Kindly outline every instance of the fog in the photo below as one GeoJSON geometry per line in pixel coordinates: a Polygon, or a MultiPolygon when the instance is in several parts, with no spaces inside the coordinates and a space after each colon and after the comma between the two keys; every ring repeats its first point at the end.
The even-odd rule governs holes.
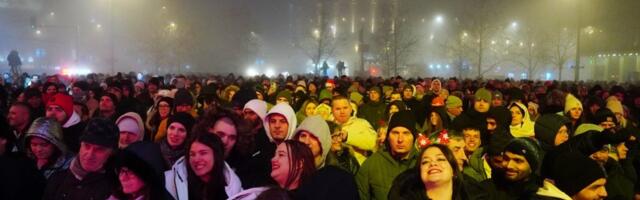
{"type": "Polygon", "coordinates": [[[23,61],[22,70],[29,73],[141,72],[154,74],[175,73],[235,73],[244,75],[289,73],[294,74],[311,73],[333,75],[341,74],[335,65],[339,61],[345,61],[347,75],[402,76],[456,76],[462,78],[487,77],[493,78],[587,80],[595,79],[634,80],[640,76],[640,14],[640,1],[634,0],[447,0],[161,0],[0,0],[0,71],[5,72],[9,70],[5,57],[12,50],[18,50],[23,61]],[[579,64],[576,76],[576,60],[579,64]],[[325,61],[328,68],[322,70],[325,61]]]}

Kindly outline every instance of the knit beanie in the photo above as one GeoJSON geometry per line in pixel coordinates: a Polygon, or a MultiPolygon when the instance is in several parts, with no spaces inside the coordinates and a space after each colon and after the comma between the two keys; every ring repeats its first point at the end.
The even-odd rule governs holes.
{"type": "Polygon", "coordinates": [[[481,88],[477,90],[474,95],[475,96],[475,100],[485,100],[487,102],[491,102],[492,98],[491,92],[488,90],[484,88],[481,88]]]}
{"type": "Polygon", "coordinates": [[[402,110],[392,115],[389,124],[387,131],[387,135],[393,128],[398,127],[403,127],[409,129],[414,137],[414,139],[417,134],[416,129],[416,119],[414,113],[410,111],[406,110],[402,110]]]}
{"type": "Polygon", "coordinates": [[[512,140],[505,148],[504,152],[508,152],[524,156],[528,162],[533,173],[537,173],[540,167],[542,158],[541,149],[535,140],[530,138],[516,138],[512,140]]]}
{"type": "Polygon", "coordinates": [[[116,158],[116,169],[125,167],[133,172],[138,177],[143,180],[152,191],[152,193],[162,192],[164,188],[164,171],[168,169],[164,161],[159,145],[152,142],[144,142],[140,141],[131,144],[121,151],[116,158]],[[159,191],[153,191],[154,190],[161,190],[159,191]]]}
{"type": "Polygon", "coordinates": [[[108,119],[102,118],[92,118],[88,123],[84,130],[80,139],[81,142],[86,142],[94,144],[113,149],[117,149],[118,145],[119,133],[119,129],[113,122],[108,119]]]}
{"type": "Polygon", "coordinates": [[[606,108],[607,108],[613,112],[615,115],[615,113],[619,113],[623,114],[624,112],[623,107],[620,101],[614,96],[610,96],[612,97],[607,98],[606,103],[606,108]]]}
{"type": "Polygon", "coordinates": [[[372,86],[374,87],[370,87],[368,91],[374,91],[381,95],[382,93],[380,87],[376,86],[372,86]]]}
{"type": "Polygon", "coordinates": [[[59,93],[58,93],[50,97],[47,101],[47,107],[54,105],[60,106],[63,110],[65,112],[66,116],[65,122],[72,116],[73,112],[73,98],[70,96],[65,94],[59,93]]]}
{"type": "Polygon", "coordinates": [[[458,97],[453,95],[449,95],[446,100],[446,108],[454,108],[458,107],[463,106],[462,100],[458,97]]]}
{"type": "Polygon", "coordinates": [[[277,94],[276,100],[277,99],[282,97],[286,98],[289,103],[290,104],[294,103],[292,101],[292,95],[291,91],[287,90],[283,90],[281,91],[277,94]]]}
{"type": "Polygon", "coordinates": [[[256,91],[251,87],[242,87],[233,97],[231,101],[232,102],[232,106],[238,108],[244,107],[245,104],[249,101],[253,99],[257,99],[256,91]]]}
{"type": "Polygon", "coordinates": [[[567,152],[560,155],[554,160],[553,169],[555,175],[554,180],[557,187],[568,195],[572,196],[578,193],[583,189],[597,180],[601,178],[606,178],[606,175],[602,168],[593,160],[584,155],[579,154],[575,152],[567,152]]]}
{"type": "Polygon", "coordinates": [[[185,89],[183,88],[180,89],[179,88],[175,94],[174,106],[186,105],[192,105],[194,104],[192,95],[185,89]]]}
{"type": "Polygon", "coordinates": [[[571,94],[568,94],[566,97],[564,111],[564,113],[568,113],[572,108],[577,108],[575,107],[583,108],[582,105],[582,103],[576,97],[571,94]]]}
{"type": "Polygon", "coordinates": [[[488,141],[487,148],[487,154],[490,156],[495,156],[502,155],[502,152],[503,154],[505,148],[514,137],[507,131],[503,128],[499,128],[495,133],[491,135],[488,141]]]}
{"type": "Polygon", "coordinates": [[[535,138],[542,142],[552,146],[554,146],[556,136],[558,131],[564,124],[569,123],[569,121],[566,117],[556,114],[546,114],[541,116],[536,120],[534,128],[535,138]]]}
{"type": "Polygon", "coordinates": [[[195,123],[195,120],[190,114],[181,112],[179,113],[177,113],[169,117],[167,125],[167,129],[172,123],[179,123],[184,126],[187,132],[187,134],[188,136],[192,128],[195,123]]]}

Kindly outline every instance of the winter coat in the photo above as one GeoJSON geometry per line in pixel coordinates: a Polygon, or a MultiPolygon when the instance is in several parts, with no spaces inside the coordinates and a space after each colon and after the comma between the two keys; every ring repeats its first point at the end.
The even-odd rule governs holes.
{"type": "Polygon", "coordinates": [[[39,173],[35,163],[23,154],[22,153],[4,152],[6,153],[0,156],[0,199],[7,200],[17,199],[32,200],[37,200],[44,199],[42,195],[46,185],[46,180],[43,175],[39,173]]]}
{"type": "Polygon", "coordinates": [[[351,200],[358,199],[358,189],[353,175],[343,170],[333,166],[325,166],[318,170],[307,180],[298,187],[295,198],[297,199],[314,200],[323,200],[327,199],[334,200],[351,200]]]}
{"type": "Polygon", "coordinates": [[[469,177],[470,177],[475,180],[474,181],[478,182],[482,182],[490,177],[490,172],[488,173],[485,168],[486,162],[483,156],[484,156],[485,152],[485,147],[480,147],[469,156],[469,160],[468,165],[465,165],[462,172],[469,177]]]}
{"type": "Polygon", "coordinates": [[[626,200],[633,199],[634,189],[634,183],[629,177],[625,171],[621,163],[611,158],[610,157],[603,167],[606,171],[607,177],[605,187],[608,195],[607,199],[616,200],[626,200]]]}
{"type": "Polygon", "coordinates": [[[517,138],[520,137],[533,137],[534,135],[534,128],[535,124],[530,118],[527,107],[520,103],[516,102],[513,102],[509,107],[510,108],[517,106],[523,113],[522,118],[522,122],[521,124],[513,125],[510,126],[510,131],[513,136],[517,138]]]}
{"type": "Polygon", "coordinates": [[[345,124],[341,124],[342,130],[347,132],[348,135],[345,143],[351,147],[354,151],[354,156],[361,165],[367,157],[367,151],[371,151],[376,147],[377,134],[373,128],[366,120],[359,118],[355,117],[351,117],[345,124]]]}
{"type": "Polygon", "coordinates": [[[364,200],[375,199],[379,199],[386,200],[394,179],[401,173],[410,168],[415,166],[417,158],[417,154],[415,151],[411,151],[407,158],[399,161],[392,157],[391,152],[384,150],[382,150],[375,153],[364,162],[355,177],[358,188],[360,199],[364,200]]]}
{"type": "Polygon", "coordinates": [[[43,196],[43,200],[56,200],[73,199],[100,200],[105,199],[110,196],[115,185],[115,174],[110,170],[106,170],[103,172],[96,172],[85,175],[81,180],[76,177],[70,169],[54,174],[49,180],[43,196]]]}
{"type": "Polygon", "coordinates": [[[384,117],[386,106],[383,101],[376,102],[372,102],[370,101],[360,106],[359,111],[357,116],[366,120],[373,126],[374,130],[376,130],[380,127],[380,122],[383,122],[387,120],[384,117]]]}
{"type": "MultiPolygon", "coordinates": [[[[63,133],[61,127],[53,119],[37,118],[33,123],[27,131],[24,142],[25,142],[25,146],[29,146],[28,141],[33,137],[37,137],[46,141],[53,145],[60,152],[59,157],[55,159],[54,163],[49,163],[41,168],[40,170],[47,179],[56,172],[66,170],[69,166],[73,157],[73,153],[68,151],[67,147],[63,142],[61,138],[63,133]]],[[[27,155],[33,159],[36,159],[31,150],[31,148],[25,148],[27,155]]]]}
{"type": "MultiPolygon", "coordinates": [[[[172,169],[165,172],[165,183],[166,189],[171,195],[171,196],[177,200],[185,200],[189,199],[188,188],[188,182],[187,176],[188,176],[186,160],[182,156],[172,167],[172,169]]],[[[225,186],[225,191],[227,194],[227,196],[233,196],[242,191],[242,184],[237,176],[225,161],[223,172],[225,176],[225,179],[227,186],[225,186]]]]}
{"type": "Polygon", "coordinates": [[[233,161],[236,174],[238,175],[242,183],[242,188],[250,188],[275,184],[275,182],[270,175],[271,169],[271,160],[274,156],[276,147],[275,143],[270,142],[266,134],[264,129],[260,129],[255,136],[255,150],[249,153],[248,157],[233,161]]]}
{"type": "Polygon", "coordinates": [[[80,141],[79,139],[84,130],[86,123],[82,122],[81,121],[80,116],[75,112],[73,112],[72,116],[62,125],[63,137],[64,142],[70,152],[79,152],[80,145],[80,141]]]}

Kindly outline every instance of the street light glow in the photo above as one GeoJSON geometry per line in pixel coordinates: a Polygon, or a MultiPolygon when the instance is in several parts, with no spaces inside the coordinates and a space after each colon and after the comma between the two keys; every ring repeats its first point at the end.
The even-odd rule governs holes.
{"type": "Polygon", "coordinates": [[[511,23],[511,27],[513,28],[517,28],[518,27],[518,23],[514,21],[514,22],[511,23]]]}
{"type": "Polygon", "coordinates": [[[435,22],[439,24],[443,23],[444,19],[443,16],[439,15],[438,14],[435,18],[435,22]]]}
{"type": "Polygon", "coordinates": [[[38,35],[41,35],[42,34],[41,30],[38,29],[38,31],[37,29],[35,33],[38,35]]]}

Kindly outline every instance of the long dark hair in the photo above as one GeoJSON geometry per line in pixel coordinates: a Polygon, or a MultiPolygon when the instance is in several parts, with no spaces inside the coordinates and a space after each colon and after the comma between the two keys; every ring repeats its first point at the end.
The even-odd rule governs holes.
{"type": "MultiPolygon", "coordinates": [[[[452,177],[453,185],[453,193],[452,195],[453,199],[466,199],[466,194],[463,187],[462,177],[462,173],[457,166],[457,162],[453,153],[448,147],[442,144],[431,144],[424,148],[421,152],[418,157],[418,161],[415,168],[419,173],[420,171],[421,164],[423,160],[423,155],[428,149],[433,148],[438,148],[442,152],[450,166],[451,166],[453,178],[452,177]]],[[[424,182],[422,187],[423,191],[420,191],[426,194],[425,191],[424,182]]]]}
{"type": "Polygon", "coordinates": [[[300,175],[299,183],[304,183],[308,179],[309,179],[316,169],[313,156],[308,146],[298,141],[294,140],[286,140],[282,143],[284,143],[289,153],[288,159],[289,161],[289,168],[288,177],[283,188],[287,190],[295,180],[298,174],[300,175]],[[297,163],[301,163],[302,167],[300,168],[294,167],[297,163]]]}
{"type": "Polygon", "coordinates": [[[187,179],[188,183],[189,199],[226,199],[228,197],[225,191],[225,186],[227,185],[223,170],[224,168],[224,154],[223,145],[219,137],[213,134],[198,132],[194,132],[194,136],[189,142],[186,148],[185,159],[185,163],[187,166],[188,175],[187,179]],[[192,144],[198,142],[207,146],[213,150],[213,157],[214,162],[212,170],[209,173],[211,179],[205,183],[196,175],[189,165],[190,158],[189,154],[192,144]]]}

